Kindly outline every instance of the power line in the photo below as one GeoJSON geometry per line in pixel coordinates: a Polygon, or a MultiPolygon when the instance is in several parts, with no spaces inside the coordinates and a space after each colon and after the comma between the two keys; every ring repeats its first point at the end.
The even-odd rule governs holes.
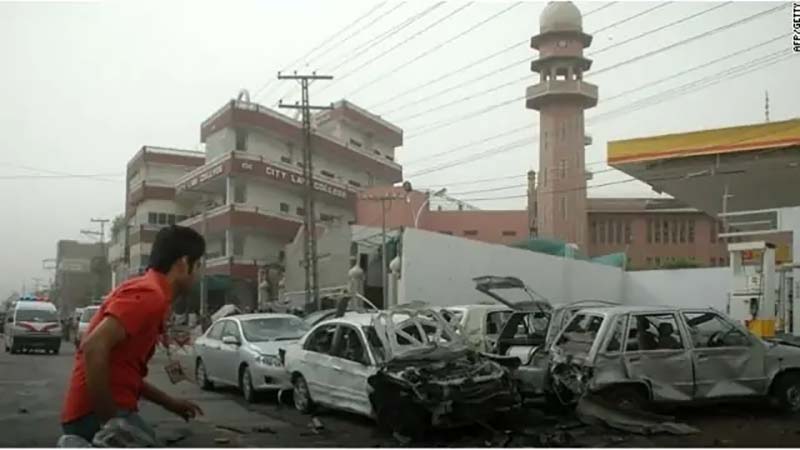
{"type": "MultiPolygon", "coordinates": [[[[312,54],[326,45],[331,43],[335,37],[356,24],[376,11],[386,3],[385,1],[378,4],[365,13],[335,32],[305,54],[285,66],[281,71],[286,71],[292,66],[305,59],[311,56],[312,54]]],[[[262,87],[257,90],[254,96],[254,99],[258,97],[265,89],[275,82],[275,78],[270,78],[262,87]]]]}
{"type": "Polygon", "coordinates": [[[328,72],[334,72],[344,65],[348,64],[369,50],[377,48],[376,46],[386,40],[395,36],[397,32],[401,31],[445,4],[445,2],[438,2],[413,15],[409,18],[382,33],[373,39],[361,44],[361,45],[353,50],[349,53],[355,55],[353,59],[339,58],[342,61],[336,66],[328,70],[328,72]]]}
{"type": "MultiPolygon", "coordinates": [[[[707,9],[635,36],[627,40],[616,43],[592,53],[588,56],[611,49],[632,41],[648,36],[652,33],[680,24],[731,3],[727,2],[707,9]]],[[[589,75],[593,77],[608,71],[637,61],[661,52],[706,36],[705,33],[679,42],[666,47],[642,54],[605,68],[595,71],[589,75]]],[[[491,72],[485,75],[471,81],[476,81],[506,70],[528,61],[527,57],[512,64],[505,66],[498,71],[491,72]]],[[[446,89],[423,99],[423,101],[450,91],[452,89],[446,89]]],[[[472,97],[496,90],[498,87],[492,87],[488,89],[472,95],[472,97]]],[[[529,74],[516,80],[519,82],[524,81],[529,78],[529,74]]],[[[513,101],[524,99],[526,96],[522,96],[513,101]]],[[[461,87],[467,83],[462,83],[457,87],[461,87]]],[[[441,108],[433,108],[434,111],[441,108]]],[[[427,128],[423,130],[427,134],[427,128]]],[[[412,134],[409,138],[415,136],[412,134]]]]}
{"type": "Polygon", "coordinates": [[[117,183],[122,180],[111,180],[99,179],[96,177],[115,176],[124,176],[124,174],[114,173],[100,173],[98,174],[84,174],[62,175],[0,175],[0,180],[27,180],[50,179],[59,179],[82,178],[94,179],[98,181],[108,181],[117,183]]]}
{"type": "MultiPolygon", "coordinates": [[[[427,87],[458,74],[463,73],[463,71],[470,68],[499,56],[519,47],[521,45],[528,43],[530,39],[526,38],[508,46],[497,52],[488,55],[442,75],[437,78],[430,80],[394,95],[393,96],[370,106],[369,109],[374,109],[391,102],[396,99],[403,97],[422,88],[427,87]]],[[[618,2],[610,2],[583,15],[583,19],[590,15],[613,5],[618,2]]],[[[496,71],[490,74],[496,74],[496,71]]]]}
{"type": "Polygon", "coordinates": [[[421,59],[464,36],[472,32],[482,26],[522,4],[522,2],[515,2],[506,8],[492,15],[452,37],[430,48],[416,56],[410,60],[403,63],[375,78],[365,83],[360,85],[358,89],[352,92],[346,97],[350,98],[372,85],[421,59]]]}
{"type": "MultiPolygon", "coordinates": [[[[712,35],[717,33],[748,22],[765,15],[773,13],[790,5],[787,3],[746,17],[716,28],[660,48],[636,56],[597,71],[593,72],[592,77],[608,71],[640,60],[677,47],[712,35]]],[[[416,133],[409,134],[408,138],[417,137],[466,119],[479,116],[493,110],[507,105],[511,103],[525,99],[525,95],[518,97],[482,108],[476,111],[466,113],[453,119],[447,119],[426,127],[416,133]]],[[[713,8],[720,7],[718,5],[713,8]]]]}
{"type": "MultiPolygon", "coordinates": [[[[88,174],[82,175],[65,172],[33,167],[24,165],[4,163],[0,163],[1,166],[31,171],[43,174],[53,175],[65,177],[94,179],[100,181],[115,183],[119,183],[119,180],[115,180],[103,177],[106,175],[98,174],[88,174]]],[[[118,176],[119,174],[114,174],[118,176]]]]}
{"type": "MultiPolygon", "coordinates": [[[[781,35],[744,49],[729,53],[724,56],[670,75],[655,81],[646,83],[611,96],[604,100],[607,102],[629,94],[642,91],[642,90],[700,69],[705,68],[722,61],[726,61],[730,59],[788,36],[791,33],[785,33],[781,35]]],[[[430,155],[407,162],[406,166],[422,161],[449,154],[470,146],[482,143],[502,137],[514,134],[520,131],[532,129],[530,124],[526,124],[521,127],[497,134],[481,140],[460,146],[441,152],[430,155]]]]}
{"type": "Polygon", "coordinates": [[[336,81],[330,83],[320,90],[320,92],[334,85],[338,82],[357,72],[361,69],[383,57],[429,30],[451,18],[473,4],[472,1],[463,5],[455,10],[440,18],[426,27],[388,49],[363,63],[354,69],[338,77],[336,81]]]}
{"type": "MultiPolygon", "coordinates": [[[[522,64],[529,61],[531,57],[526,57],[515,61],[500,68],[491,70],[483,74],[460,83],[428,95],[417,100],[403,104],[385,112],[386,115],[432,99],[487,78],[493,77],[500,73],[517,67],[521,67],[522,64]]],[[[617,21],[592,32],[590,34],[596,34],[615,27],[663,7],[668,5],[670,1],[656,6],[617,21]]],[[[481,94],[490,92],[503,87],[508,84],[493,87],[481,92],[481,94]]],[[[514,81],[520,82],[528,79],[531,75],[526,75],[514,81]]],[[[452,102],[433,109],[428,111],[440,109],[457,102],[452,102]]],[[[459,69],[462,70],[475,66],[477,62],[459,69]]],[[[528,40],[513,45],[514,49],[520,44],[528,42],[528,40]]],[[[605,49],[607,49],[615,47],[622,44],[613,44],[605,49]]],[[[509,47],[496,54],[502,53],[513,48],[509,47]]],[[[477,96],[473,94],[470,98],[477,96]]]]}
{"type": "MultiPolygon", "coordinates": [[[[337,43],[336,46],[340,46],[348,41],[365,30],[369,28],[383,18],[389,15],[401,7],[406,3],[404,2],[398,2],[395,6],[369,22],[359,29],[348,35],[342,40],[337,43]]],[[[284,98],[291,94],[294,91],[290,89],[285,92],[274,105],[275,106],[284,98]]]]}
{"type": "MultiPolygon", "coordinates": [[[[712,86],[728,79],[734,78],[756,70],[760,70],[791,56],[787,51],[781,51],[751,60],[732,68],[713,74],[702,79],[693,81],[672,89],[658,93],[646,98],[616,109],[590,118],[586,123],[595,123],[612,117],[616,115],[626,114],[637,110],[652,106],[697,90],[712,86]]],[[[413,173],[408,176],[417,176],[479,160],[497,154],[516,149],[525,145],[532,143],[533,139],[528,139],[510,143],[503,146],[467,156],[461,160],[453,161],[413,173]]]]}

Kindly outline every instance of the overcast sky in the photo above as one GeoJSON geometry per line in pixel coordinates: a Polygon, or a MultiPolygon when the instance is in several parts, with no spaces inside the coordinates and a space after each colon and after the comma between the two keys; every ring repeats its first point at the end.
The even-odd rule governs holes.
{"type": "MultiPolygon", "coordinates": [[[[431,80],[527,39],[538,31],[538,17],[545,3],[524,2],[458,38],[454,37],[514,4],[507,2],[445,2],[377,44],[374,40],[393,27],[436,4],[428,1],[387,2],[359,23],[344,27],[379,4],[371,1],[190,1],[0,3],[0,87],[0,128],[3,150],[0,160],[0,201],[4,210],[0,227],[0,299],[33,278],[51,276],[40,268],[44,258],[54,257],[58,239],[82,239],[80,229],[91,228],[91,217],[112,218],[123,211],[125,164],[143,144],[193,149],[198,147],[200,123],[244,87],[269,106],[285,93],[297,94],[297,85],[272,81],[276,72],[325,41],[327,45],[293,68],[330,73],[341,80],[312,86],[312,102],[325,103],[344,97],[385,117],[404,129],[407,140],[398,157],[409,175],[452,161],[470,162],[411,178],[416,187],[451,185],[447,191],[468,199],[524,195],[523,186],[477,194],[472,191],[524,184],[525,171],[538,168],[538,144],[529,144],[479,160],[473,156],[536,135],[539,114],[525,109],[522,99],[417,136],[425,127],[519,97],[536,78],[525,61],[500,71],[511,63],[536,56],[526,43],[437,83],[431,80]],[[429,156],[525,126],[530,128],[435,158],[429,156]],[[440,90],[486,74],[484,78],[440,96],[440,90]],[[474,97],[434,111],[425,111],[468,96],[474,97]],[[89,178],[56,178],[65,174],[94,174],[89,178]],[[507,176],[519,177],[469,184],[460,183],[507,176]],[[414,37],[419,32],[452,13],[450,17],[414,37]],[[407,94],[387,103],[387,99],[408,90],[407,94]]],[[[790,7],[622,66],[585,78],[600,87],[600,105],[587,113],[587,132],[595,138],[586,155],[587,162],[603,161],[608,140],[764,121],[764,92],[769,90],[772,121],[799,116],[800,94],[797,79],[800,56],[749,65],[756,70],[736,78],[714,77],[719,83],[681,95],[670,94],[645,103],[648,107],[591,122],[594,115],[619,109],[648,97],[701,80],[777,51],[791,52],[789,36],[729,58],[721,58],[791,32],[790,7]],[[706,63],[707,67],[670,77],[706,63]]],[[[735,2],[627,43],[621,42],[712,7],[715,3],[675,2],[645,13],[659,3],[619,2],[588,15],[583,30],[596,35],[589,53],[611,47],[592,56],[594,72],[782,4],[765,2],[735,2]],[[640,13],[644,14],[615,27],[607,26],[640,13]]],[[[589,196],[645,196],[654,194],[640,182],[589,189],[589,196]]],[[[473,202],[484,209],[524,208],[524,198],[473,202]]],[[[606,170],[589,183],[600,184],[629,178],[621,173],[606,170]]],[[[577,2],[583,13],[605,6],[602,2],[577,2]]],[[[608,167],[599,162],[588,169],[602,171],[608,167]]]]}

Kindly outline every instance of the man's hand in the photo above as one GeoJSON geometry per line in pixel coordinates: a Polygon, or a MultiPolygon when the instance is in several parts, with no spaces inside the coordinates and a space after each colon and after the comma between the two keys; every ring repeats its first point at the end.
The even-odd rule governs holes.
{"type": "Polygon", "coordinates": [[[195,403],[191,401],[183,399],[173,399],[165,406],[167,410],[181,417],[186,421],[193,419],[198,415],[204,415],[203,410],[195,403]]]}
{"type": "Polygon", "coordinates": [[[147,382],[143,384],[142,396],[146,399],[161,406],[167,410],[181,417],[187,421],[199,415],[204,415],[202,409],[196,404],[188,400],[178,399],[174,398],[147,382]]]}

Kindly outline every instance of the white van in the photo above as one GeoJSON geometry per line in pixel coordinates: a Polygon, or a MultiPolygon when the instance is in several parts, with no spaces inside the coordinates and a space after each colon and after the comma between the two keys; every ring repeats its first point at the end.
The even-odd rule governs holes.
{"type": "Polygon", "coordinates": [[[17,353],[24,350],[41,349],[55,354],[59,354],[62,337],[62,329],[56,308],[52,303],[39,301],[17,301],[13,311],[8,313],[6,319],[4,339],[5,348],[6,352],[17,353]]]}

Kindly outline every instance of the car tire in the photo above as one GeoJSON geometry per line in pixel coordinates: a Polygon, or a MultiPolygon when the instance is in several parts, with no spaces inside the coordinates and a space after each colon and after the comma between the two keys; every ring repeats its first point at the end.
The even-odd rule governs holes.
{"type": "Polygon", "coordinates": [[[196,381],[199,386],[204,390],[212,390],[214,387],[213,383],[209,380],[207,372],[204,364],[202,359],[198,358],[196,363],[195,374],[196,381]]]}
{"type": "Polygon", "coordinates": [[[60,345],[53,348],[52,351],[54,355],[58,355],[60,352],[60,345]]]}
{"type": "Polygon", "coordinates": [[[800,374],[790,373],[780,376],[775,382],[772,391],[772,395],[777,404],[784,412],[792,414],[800,412],[800,374]]]}
{"type": "Polygon", "coordinates": [[[309,388],[305,379],[302,375],[298,374],[293,377],[292,382],[293,387],[292,396],[295,409],[301,413],[305,414],[309,414],[313,412],[315,407],[314,403],[311,397],[309,388]]]}
{"type": "Polygon", "coordinates": [[[248,366],[244,365],[240,368],[239,375],[239,387],[244,399],[249,403],[256,403],[259,399],[259,393],[254,389],[252,381],[252,376],[248,366]]]}

